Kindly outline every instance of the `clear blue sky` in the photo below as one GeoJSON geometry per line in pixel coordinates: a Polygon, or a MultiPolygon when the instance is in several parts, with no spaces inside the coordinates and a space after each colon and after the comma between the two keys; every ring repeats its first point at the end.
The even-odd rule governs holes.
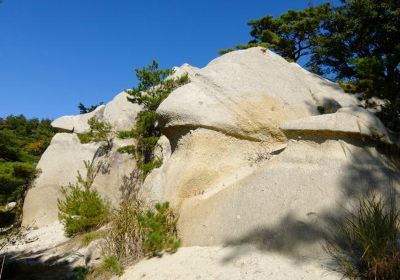
{"type": "MultiPolygon", "coordinates": [[[[305,0],[278,1],[256,0],[122,0],[4,0],[0,7],[0,117],[12,114],[23,114],[29,117],[54,118],[68,114],[78,114],[77,106],[79,102],[89,105],[102,101],[107,102],[120,91],[135,85],[134,69],[146,65],[153,59],[158,60],[162,67],[178,66],[186,62],[200,68],[217,56],[217,50],[247,42],[250,38],[247,23],[249,19],[258,18],[267,14],[278,15],[289,9],[298,9],[306,7],[309,1],[305,0]]],[[[325,2],[314,0],[314,4],[325,2]]]]}

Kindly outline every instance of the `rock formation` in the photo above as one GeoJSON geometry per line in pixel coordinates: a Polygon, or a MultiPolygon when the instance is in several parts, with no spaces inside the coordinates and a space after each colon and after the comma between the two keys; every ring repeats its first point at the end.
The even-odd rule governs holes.
{"type": "Polygon", "coordinates": [[[160,169],[154,171],[146,180],[145,186],[151,190],[154,199],[171,201],[180,211],[179,223],[184,245],[209,246],[246,243],[255,244],[264,250],[275,250],[297,256],[315,256],[321,253],[320,246],[329,218],[338,213],[341,206],[350,203],[355,195],[373,188],[384,188],[398,179],[398,175],[388,162],[386,157],[377,151],[376,145],[390,142],[386,129],[374,115],[361,108],[356,98],[343,92],[339,86],[309,72],[269,51],[257,48],[230,53],[214,60],[204,68],[195,70],[190,83],[174,91],[161,105],[157,111],[164,126],[164,133],[171,143],[172,153],[160,169]]]}
{"type": "MultiPolygon", "coordinates": [[[[61,117],[51,123],[54,127],[66,132],[56,134],[52,140],[50,145],[41,158],[37,166],[41,171],[39,176],[35,181],[32,188],[28,192],[25,200],[23,212],[23,225],[40,227],[48,225],[58,220],[58,214],[57,201],[60,197],[61,187],[76,182],[77,171],[85,174],[84,161],[91,161],[102,144],[96,143],[81,144],[76,133],[88,132],[89,128],[87,121],[94,116],[113,125],[115,131],[131,129],[134,123],[136,115],[141,108],[127,100],[127,94],[123,92],[118,95],[109,103],[101,106],[91,113],[81,115],[61,117]]],[[[113,147],[107,158],[107,170],[96,177],[94,187],[114,205],[118,204],[120,196],[119,189],[122,185],[124,176],[128,176],[135,167],[135,162],[129,155],[117,153],[117,149],[122,146],[132,144],[132,140],[122,140],[114,138],[113,147]]]]}
{"type": "MultiPolygon", "coordinates": [[[[254,246],[258,252],[279,252],[300,260],[324,256],[321,245],[331,218],[339,214],[343,206],[351,204],[357,196],[370,190],[383,191],[390,185],[398,186],[399,174],[395,165],[385,153],[385,148],[392,144],[386,129],[375,116],[362,108],[356,97],[345,93],[338,85],[306,71],[294,63],[290,63],[272,52],[261,48],[254,48],[229,53],[214,60],[201,70],[184,64],[177,73],[188,72],[191,82],[175,90],[157,109],[164,136],[160,139],[157,153],[163,156],[163,165],[148,176],[143,186],[153,200],[170,201],[179,213],[179,227],[184,246],[254,246]]],[[[23,224],[35,224],[40,227],[48,225],[57,220],[57,198],[61,186],[74,181],[77,170],[83,170],[83,160],[91,159],[99,146],[95,144],[80,144],[75,133],[88,131],[87,120],[94,115],[111,123],[117,131],[131,128],[140,108],[126,101],[126,96],[123,92],[111,102],[86,115],[63,117],[54,121],[53,126],[72,132],[57,134],[37,166],[43,171],[25,199],[23,224]]],[[[112,201],[117,202],[122,177],[134,169],[134,161],[125,155],[118,154],[115,149],[123,144],[117,142],[111,154],[110,173],[102,175],[94,183],[102,194],[112,201]]]]}

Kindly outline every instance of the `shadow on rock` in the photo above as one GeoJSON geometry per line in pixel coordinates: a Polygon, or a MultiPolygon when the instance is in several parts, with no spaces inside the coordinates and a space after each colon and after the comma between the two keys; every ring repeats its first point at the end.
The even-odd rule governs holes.
{"type": "MultiPolygon", "coordinates": [[[[71,255],[67,253],[59,255],[43,260],[40,256],[47,251],[45,250],[32,253],[21,252],[15,253],[12,252],[5,255],[5,260],[2,274],[0,278],[6,280],[74,280],[83,279],[86,272],[86,268],[80,267],[72,266],[68,259],[71,255]]],[[[0,256],[0,262],[2,262],[4,255],[0,256]]]]}
{"type": "MultiPolygon", "coordinates": [[[[358,206],[358,200],[372,193],[386,199],[390,195],[394,195],[399,199],[399,186],[400,178],[398,170],[398,155],[393,154],[393,149],[380,148],[381,154],[369,149],[347,155],[351,158],[351,163],[346,166],[346,171],[340,179],[339,185],[341,194],[338,199],[317,212],[309,212],[305,217],[299,218],[294,211],[290,211],[279,221],[273,225],[261,226],[236,239],[226,240],[225,245],[232,246],[233,252],[223,259],[222,263],[228,263],[248,252],[241,249],[241,245],[249,245],[262,252],[278,253],[287,256],[296,262],[307,262],[311,260],[319,260],[325,263],[329,263],[331,259],[325,249],[326,241],[331,239],[337,230],[337,226],[343,219],[348,210],[358,206]]],[[[293,178],[293,184],[301,184],[297,178],[293,178]]]]}

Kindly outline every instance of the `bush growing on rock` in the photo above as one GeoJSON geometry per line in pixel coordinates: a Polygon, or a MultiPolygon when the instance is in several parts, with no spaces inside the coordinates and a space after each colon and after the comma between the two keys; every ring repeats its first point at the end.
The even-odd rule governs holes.
{"type": "Polygon", "coordinates": [[[78,139],[79,137],[81,143],[83,144],[91,142],[104,142],[108,148],[111,148],[113,139],[111,133],[112,135],[112,126],[108,122],[104,122],[100,120],[95,117],[93,117],[88,120],[88,123],[90,127],[90,131],[85,133],[79,133],[78,135],[78,139]]]}
{"type": "Polygon", "coordinates": [[[174,253],[180,245],[180,240],[178,237],[176,225],[177,223],[177,218],[167,202],[153,206],[145,200],[141,192],[140,184],[136,184],[139,181],[136,175],[130,186],[129,185],[128,191],[120,204],[119,208],[114,210],[111,217],[111,221],[106,241],[105,254],[116,256],[122,263],[133,263],[146,255],[151,256],[158,256],[165,252],[174,253]]]}
{"type": "Polygon", "coordinates": [[[107,252],[116,256],[120,259],[133,260],[137,260],[146,255],[151,256],[160,256],[163,252],[174,253],[179,248],[180,242],[177,231],[177,217],[169,206],[169,202],[161,203],[157,203],[154,207],[150,207],[143,199],[122,202],[119,208],[112,214],[110,228],[107,238],[107,252]]]}
{"type": "Polygon", "coordinates": [[[148,173],[153,169],[161,166],[161,161],[154,156],[154,149],[158,140],[161,135],[160,127],[157,126],[157,118],[156,111],[161,102],[165,100],[172,91],[181,86],[189,82],[189,78],[187,74],[179,77],[173,77],[174,69],[159,69],[158,62],[154,61],[151,64],[141,69],[135,70],[139,83],[137,87],[125,91],[129,94],[128,100],[132,102],[143,106],[143,110],[137,116],[136,125],[130,133],[125,132],[120,136],[125,137],[130,134],[137,139],[136,151],[135,156],[138,168],[142,171],[142,178],[145,178],[148,173]]]}
{"type": "Polygon", "coordinates": [[[87,173],[85,179],[78,171],[77,184],[70,184],[67,186],[62,188],[62,193],[65,198],[58,201],[59,217],[60,221],[64,224],[65,233],[69,236],[79,233],[86,232],[97,228],[104,224],[108,221],[110,212],[108,203],[103,199],[97,191],[91,188],[94,180],[100,168],[100,166],[95,167],[93,162],[85,162],[86,171],[87,173]]]}
{"type": "Polygon", "coordinates": [[[392,280],[399,279],[400,275],[400,246],[399,242],[400,234],[400,209],[397,208],[394,198],[396,194],[391,194],[391,197],[387,200],[372,195],[359,201],[358,209],[352,212],[348,212],[347,216],[341,221],[337,225],[338,230],[334,238],[327,247],[328,251],[335,260],[344,276],[351,279],[392,280]]]}
{"type": "Polygon", "coordinates": [[[152,256],[156,256],[160,254],[164,251],[172,253],[178,249],[180,245],[180,241],[177,237],[177,230],[176,226],[177,222],[177,218],[169,206],[168,201],[163,203],[157,203],[154,208],[148,210],[138,218],[140,227],[143,228],[144,235],[143,248],[145,254],[152,256]]]}

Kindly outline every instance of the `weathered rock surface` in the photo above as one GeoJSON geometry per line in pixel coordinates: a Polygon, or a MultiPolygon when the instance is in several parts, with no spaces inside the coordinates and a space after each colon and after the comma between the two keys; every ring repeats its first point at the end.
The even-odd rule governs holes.
{"type": "Polygon", "coordinates": [[[81,133],[86,132],[90,130],[90,128],[88,124],[88,120],[93,117],[95,117],[101,119],[105,109],[105,105],[102,105],[98,107],[93,111],[89,113],[85,114],[70,116],[64,116],[57,119],[52,122],[51,125],[55,128],[57,128],[63,130],[77,133],[81,133]]]}
{"type": "Polygon", "coordinates": [[[65,186],[76,181],[77,171],[84,173],[84,161],[92,159],[99,145],[91,144],[82,145],[79,140],[76,134],[60,133],[54,136],[49,146],[39,161],[37,168],[40,169],[40,173],[32,188],[28,190],[24,203],[23,214],[23,226],[44,226],[58,220],[57,200],[60,196],[61,186],[65,186]]]}
{"type": "MultiPolygon", "coordinates": [[[[58,133],[53,138],[50,145],[41,158],[38,164],[38,168],[42,171],[35,181],[33,187],[29,189],[24,203],[22,224],[25,226],[36,226],[40,227],[45,226],[58,220],[58,213],[57,202],[61,195],[61,188],[71,183],[75,183],[78,170],[84,177],[86,173],[84,161],[91,161],[101,145],[96,143],[81,144],[76,134],[72,133],[58,133]]],[[[121,195],[120,188],[123,184],[123,177],[129,175],[135,167],[135,162],[131,157],[126,154],[120,154],[117,150],[119,147],[132,144],[132,140],[122,140],[114,139],[113,144],[113,148],[107,156],[96,159],[96,164],[101,160],[105,169],[98,173],[93,185],[100,193],[114,205],[118,204],[121,195]]]]}
{"type": "Polygon", "coordinates": [[[203,127],[219,131],[234,136],[252,140],[273,142],[284,141],[284,136],[279,127],[284,121],[302,118],[318,114],[318,106],[327,106],[333,104],[338,107],[357,107],[357,100],[342,91],[339,86],[329,81],[309,73],[293,63],[289,63],[278,55],[260,48],[253,48],[246,50],[229,53],[214,60],[203,69],[192,69],[195,74],[190,83],[176,90],[162,103],[157,112],[161,117],[166,125],[167,137],[174,132],[168,133],[170,127],[186,127],[190,128],[203,127]]]}
{"type": "Polygon", "coordinates": [[[171,142],[172,154],[162,167],[150,174],[145,183],[154,199],[171,201],[179,211],[179,226],[185,246],[210,246],[249,243],[270,251],[277,251],[295,257],[322,257],[321,242],[328,231],[327,224],[333,215],[339,214],[342,204],[347,205],[353,202],[357,194],[364,193],[374,187],[378,192],[393,183],[397,186],[399,175],[384,155],[378,152],[376,145],[390,142],[386,129],[376,117],[360,107],[356,98],[343,92],[338,85],[310,73],[271,52],[258,48],[229,53],[213,61],[203,69],[194,69],[195,74],[190,83],[176,90],[162,103],[157,111],[161,116],[165,134],[171,142]]]}
{"type": "Polygon", "coordinates": [[[88,121],[91,117],[95,117],[103,121],[110,123],[116,131],[127,130],[131,129],[135,121],[136,116],[141,107],[128,101],[127,99],[128,93],[122,92],[111,101],[105,105],[102,105],[98,107],[92,112],[85,114],[70,116],[64,116],[53,121],[52,124],[53,127],[68,131],[72,131],[76,133],[81,133],[89,131],[88,121]]]}
{"type": "MultiPolygon", "coordinates": [[[[356,97],[344,93],[338,85],[308,72],[294,63],[290,63],[271,52],[258,47],[226,54],[201,69],[185,65],[178,69],[176,75],[187,72],[192,82],[173,91],[157,110],[164,135],[160,140],[155,154],[163,158],[163,165],[149,174],[143,186],[152,200],[170,201],[179,213],[179,228],[184,246],[214,246],[210,248],[182,248],[177,254],[159,259],[147,260],[128,270],[123,279],[198,279],[259,279],[259,270],[263,279],[337,279],[336,275],[324,275],[318,267],[319,259],[327,257],[320,247],[330,230],[329,224],[333,217],[338,215],[360,195],[372,190],[385,193],[391,184],[398,189],[400,178],[397,165],[383,148],[392,145],[386,129],[374,115],[361,108],[356,97]],[[224,258],[227,249],[240,256],[237,261],[224,258]],[[243,257],[241,248],[247,248],[243,257]]],[[[92,144],[80,144],[75,134],[57,134],[39,163],[42,173],[28,193],[24,207],[24,224],[48,225],[57,219],[57,199],[61,185],[74,181],[76,170],[83,170],[83,160],[91,159],[99,146],[92,144]]],[[[121,178],[134,168],[134,160],[116,152],[117,147],[131,143],[117,140],[109,157],[110,173],[100,174],[94,186],[114,203],[118,201],[121,178]]],[[[120,94],[113,101],[91,113],[113,124],[118,130],[129,129],[139,108],[126,103],[126,96],[120,94]]],[[[52,125],[79,133],[87,130],[86,122],[91,115],[59,118],[52,125]]]]}

